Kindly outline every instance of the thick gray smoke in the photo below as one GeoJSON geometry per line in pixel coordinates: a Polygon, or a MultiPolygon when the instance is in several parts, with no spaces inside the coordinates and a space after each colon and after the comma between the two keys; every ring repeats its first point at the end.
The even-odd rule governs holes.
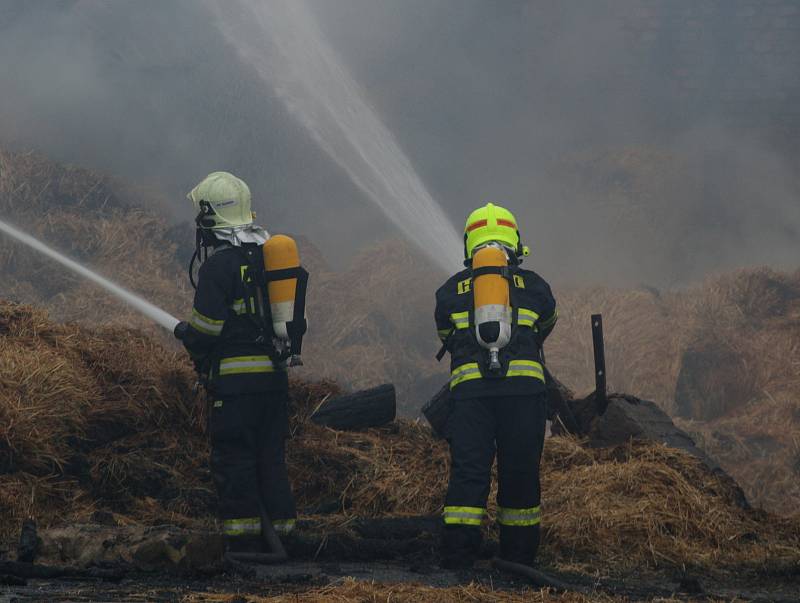
{"type": "MultiPolygon", "coordinates": [[[[495,2],[472,0],[316,0],[308,2],[325,35],[402,147],[426,185],[458,228],[469,210],[490,200],[515,210],[534,253],[533,266],[555,281],[682,284],[715,270],[762,263],[793,265],[800,238],[798,160],[800,25],[790,2],[748,3],[719,0],[542,0],[495,2]]],[[[213,12],[194,0],[75,1],[0,0],[0,142],[15,148],[34,148],[61,160],[105,170],[165,190],[175,201],[169,219],[190,218],[182,196],[203,174],[216,169],[233,170],[251,183],[260,217],[268,225],[309,235],[326,252],[340,253],[342,240],[352,250],[394,229],[329,156],[222,35],[213,12]]],[[[219,1],[220,10],[238,11],[236,0],[219,1]]]]}

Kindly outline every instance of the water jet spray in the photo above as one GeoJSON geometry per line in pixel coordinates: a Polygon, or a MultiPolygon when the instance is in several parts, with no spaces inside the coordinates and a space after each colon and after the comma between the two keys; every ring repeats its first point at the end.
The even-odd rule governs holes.
{"type": "Polygon", "coordinates": [[[253,67],[264,82],[273,89],[314,140],[345,172],[356,186],[413,242],[428,255],[434,264],[449,274],[462,267],[461,238],[439,204],[429,192],[393,134],[384,123],[362,89],[326,40],[311,11],[302,0],[281,0],[270,2],[259,0],[242,0],[224,3],[205,1],[215,16],[217,25],[245,63],[253,67]]]}
{"type": "Polygon", "coordinates": [[[24,244],[56,261],[73,272],[102,287],[106,290],[161,326],[172,332],[179,321],[168,313],[140,297],[51,248],[32,236],[7,223],[0,220],[0,230],[19,242],[24,244]]]}

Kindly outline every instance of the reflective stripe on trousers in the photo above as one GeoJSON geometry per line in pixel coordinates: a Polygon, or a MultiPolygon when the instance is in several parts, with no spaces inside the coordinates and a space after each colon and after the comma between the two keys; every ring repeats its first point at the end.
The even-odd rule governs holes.
{"type": "Polygon", "coordinates": [[[244,356],[224,358],[220,361],[220,376],[236,374],[259,373],[267,373],[274,372],[275,368],[273,363],[267,355],[258,355],[256,356],[244,356]]]}
{"type": "Polygon", "coordinates": [[[511,508],[498,507],[497,522],[502,525],[509,526],[528,526],[539,525],[541,518],[541,509],[539,505],[535,507],[519,509],[511,508]]]}
{"type": "Polygon", "coordinates": [[[234,536],[257,535],[261,535],[261,521],[259,517],[252,517],[250,518],[245,518],[227,519],[223,521],[224,533],[227,536],[234,536]]]}
{"type": "Polygon", "coordinates": [[[295,519],[281,519],[277,520],[273,520],[272,523],[273,527],[278,534],[287,534],[293,531],[295,527],[296,521],[295,519]]]}
{"type": "Polygon", "coordinates": [[[482,520],[486,513],[485,508],[454,506],[445,506],[443,512],[443,519],[445,524],[450,525],[467,525],[480,526],[482,520]]]}

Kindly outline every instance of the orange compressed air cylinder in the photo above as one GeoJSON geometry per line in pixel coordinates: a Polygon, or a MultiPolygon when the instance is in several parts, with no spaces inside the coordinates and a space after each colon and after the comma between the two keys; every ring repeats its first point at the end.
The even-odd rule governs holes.
{"type": "MultiPolygon", "coordinates": [[[[475,309],[488,305],[499,305],[510,306],[509,286],[507,280],[498,274],[486,274],[476,277],[474,286],[475,309]]],[[[474,253],[472,265],[474,269],[490,266],[499,267],[508,266],[505,254],[501,249],[494,247],[485,247],[474,253]]]]}
{"type": "MultiPolygon", "coordinates": [[[[475,277],[473,285],[475,326],[478,342],[486,349],[497,350],[507,345],[510,340],[511,331],[512,313],[510,305],[510,295],[509,284],[506,278],[499,274],[484,274],[475,277]]],[[[507,267],[507,259],[504,251],[491,245],[478,250],[473,257],[472,264],[473,270],[485,267],[507,267]]]]}
{"type": "MultiPolygon", "coordinates": [[[[269,281],[267,287],[275,335],[280,338],[288,339],[287,323],[293,321],[295,300],[297,288],[297,278],[288,278],[280,280],[269,281]]],[[[275,235],[266,241],[263,247],[264,265],[267,272],[300,267],[299,253],[296,242],[290,237],[283,235],[275,235]]]]}

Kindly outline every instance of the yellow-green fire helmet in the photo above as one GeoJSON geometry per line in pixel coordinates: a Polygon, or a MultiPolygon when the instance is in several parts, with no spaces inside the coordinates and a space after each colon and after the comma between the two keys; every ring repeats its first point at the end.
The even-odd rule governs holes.
{"type": "Polygon", "coordinates": [[[473,211],[467,219],[464,232],[465,250],[465,256],[467,260],[471,259],[475,249],[489,242],[497,242],[511,249],[520,257],[528,254],[528,248],[521,245],[517,221],[513,214],[505,208],[490,203],[473,211]]]}
{"type": "Polygon", "coordinates": [[[247,184],[232,174],[222,171],[210,173],[186,197],[192,201],[198,216],[198,222],[201,227],[210,229],[235,227],[247,225],[253,223],[253,215],[251,209],[251,193],[247,184]]]}

